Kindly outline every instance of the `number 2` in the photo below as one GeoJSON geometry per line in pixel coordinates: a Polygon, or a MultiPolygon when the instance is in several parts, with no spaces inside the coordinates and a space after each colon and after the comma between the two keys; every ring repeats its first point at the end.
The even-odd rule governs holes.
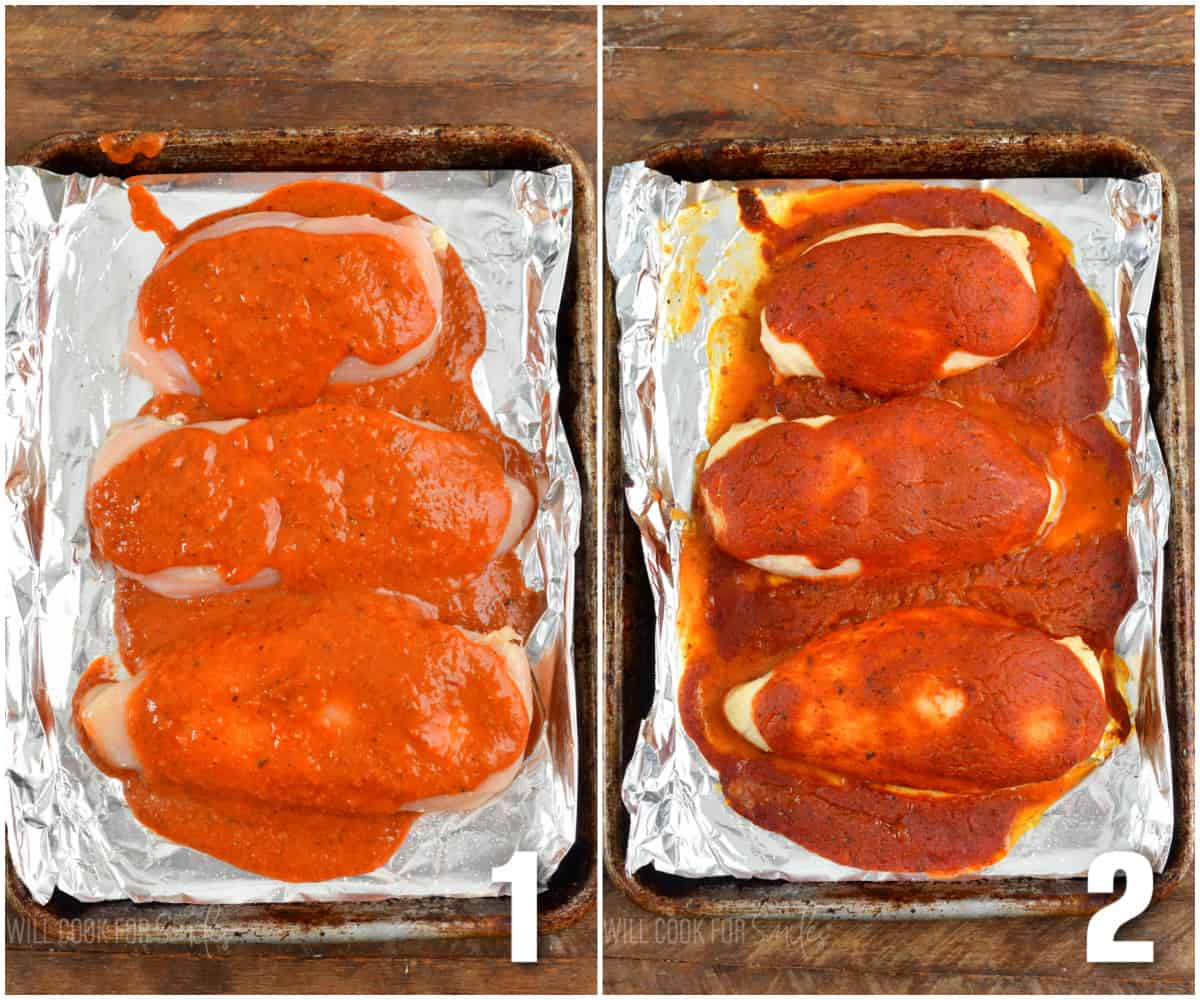
{"type": "Polygon", "coordinates": [[[1124,894],[1096,912],[1089,922],[1086,939],[1086,958],[1089,963],[1152,963],[1154,959],[1154,941],[1116,940],[1116,933],[1123,925],[1146,909],[1152,897],[1153,875],[1149,861],[1141,854],[1130,851],[1114,851],[1099,855],[1090,867],[1088,874],[1088,893],[1112,893],[1116,871],[1125,872],[1126,881],[1124,894]]]}
{"type": "Polygon", "coordinates": [[[537,854],[530,851],[517,851],[505,865],[493,868],[491,877],[494,882],[511,884],[511,962],[516,963],[537,963],[537,854]]]}

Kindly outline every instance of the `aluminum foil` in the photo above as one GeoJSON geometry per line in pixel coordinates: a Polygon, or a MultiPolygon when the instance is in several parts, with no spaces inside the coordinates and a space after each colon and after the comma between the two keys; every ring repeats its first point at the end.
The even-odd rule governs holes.
{"type": "MultiPolygon", "coordinates": [[[[727,876],[809,881],[926,879],[921,875],[860,870],[832,862],[753,824],[726,805],[718,777],[681,725],[675,697],[684,666],[676,625],[679,608],[679,562],[684,516],[691,511],[696,457],[710,446],[704,434],[709,403],[707,331],[720,310],[720,297],[689,292],[745,280],[758,246],[739,224],[736,189],[754,187],[765,201],[832,182],[819,180],[680,183],[637,162],[613,169],[606,204],[609,264],[616,283],[623,444],[628,506],[639,527],[656,610],[656,683],[652,709],[643,724],[621,790],[631,818],[626,867],[630,874],[648,864],[663,872],[690,877],[727,876]]],[[[1081,875],[1099,853],[1120,849],[1140,850],[1161,872],[1169,850],[1173,826],[1171,770],[1159,648],[1163,555],[1169,508],[1167,473],[1148,412],[1146,329],[1161,239],[1161,181],[1156,173],[1137,179],[1039,179],[936,181],[931,184],[1003,192],[1058,228],[1073,243],[1076,269],[1103,302],[1114,331],[1129,327],[1137,353],[1120,356],[1105,414],[1130,443],[1134,489],[1126,520],[1137,567],[1137,599],[1117,631],[1116,651],[1131,667],[1127,698],[1134,709],[1135,731],[1106,762],[1051,807],[1005,858],[976,877],[1081,875]]]]}
{"type": "Polygon", "coordinates": [[[552,690],[538,692],[548,720],[516,780],[505,792],[475,812],[423,815],[389,865],[367,875],[310,884],[283,883],[247,873],[151,833],[131,815],[120,782],[98,773],[77,742],[69,715],[75,684],[92,657],[112,651],[113,574],[91,559],[84,505],[89,463],[112,422],[132,416],[151,393],[147,384],[123,371],[118,360],[139,287],[162,249],[157,238],[133,227],[124,181],[9,167],[7,172],[5,449],[7,558],[3,589],[9,748],[7,823],[14,868],[35,899],[44,903],[56,887],[83,901],[116,899],[217,903],[376,899],[397,896],[484,896],[508,890],[491,882],[491,870],[520,849],[537,852],[543,887],[575,839],[578,745],[572,655],[573,580],[581,507],[579,480],[559,416],[555,331],[571,239],[572,179],[568,165],[546,171],[163,175],[147,184],[165,214],[181,227],[209,213],[241,205],[279,184],[318,176],[372,186],[444,228],[478,293],[487,321],[486,350],[472,373],[476,393],[502,430],[543,462],[548,478],[533,527],[517,548],[527,585],[545,593],[547,608],[525,642],[530,662],[557,663],[552,690]]]}

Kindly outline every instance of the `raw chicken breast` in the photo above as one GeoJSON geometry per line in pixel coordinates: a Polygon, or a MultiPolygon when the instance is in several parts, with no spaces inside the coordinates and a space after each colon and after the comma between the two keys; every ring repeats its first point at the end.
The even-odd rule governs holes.
{"type": "Polygon", "coordinates": [[[509,785],[523,761],[532,715],[531,670],[517,634],[508,628],[479,636],[428,618],[421,605],[395,593],[339,590],[301,600],[269,620],[249,619],[233,630],[197,635],[192,642],[157,652],[137,675],[105,679],[81,689],[75,713],[90,754],[108,772],[135,772],[145,785],[223,793],[339,814],[368,815],[476,808],[509,785]]]}
{"type": "Polygon", "coordinates": [[[149,381],[158,392],[202,395],[213,413],[223,416],[249,416],[313,402],[328,382],[362,383],[392,377],[421,363],[432,354],[440,331],[443,290],[439,255],[447,248],[444,233],[416,215],[390,223],[368,216],[313,218],[285,212],[255,212],[223,218],[168,247],[141,289],[123,360],[128,368],[149,381]]]}
{"type": "Polygon", "coordinates": [[[95,550],[124,573],[167,597],[191,597],[282,582],[301,588],[362,584],[402,590],[415,576],[453,580],[473,576],[517,543],[531,520],[535,501],[524,485],[506,474],[497,456],[478,439],[384,411],[347,405],[324,404],[285,414],[191,425],[145,417],[114,426],[96,458],[87,509],[95,550]]]}

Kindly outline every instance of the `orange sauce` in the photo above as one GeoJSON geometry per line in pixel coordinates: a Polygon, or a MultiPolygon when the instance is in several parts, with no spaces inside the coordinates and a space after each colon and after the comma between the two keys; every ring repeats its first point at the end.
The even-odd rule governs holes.
{"type": "Polygon", "coordinates": [[[271,803],[227,793],[212,794],[166,782],[149,783],[136,775],[124,781],[126,800],[139,821],[167,838],[186,845],[245,870],[287,882],[312,882],[370,872],[387,863],[403,842],[418,815],[404,812],[388,815],[339,815],[271,803]]]}
{"type": "Polygon", "coordinates": [[[162,648],[146,659],[127,719],[144,778],[150,786],[186,775],[188,787],[343,815],[391,815],[429,796],[455,795],[474,790],[487,776],[512,764],[524,750],[530,716],[500,653],[471,639],[456,628],[426,617],[413,602],[375,590],[336,590],[281,602],[267,620],[240,619],[231,631],[210,631],[162,648]]]}
{"type": "MultiPolygon", "coordinates": [[[[293,605],[311,600],[313,594],[274,587],[211,595],[188,600],[178,600],[159,595],[131,579],[120,576],[116,584],[114,626],[121,661],[132,671],[138,671],[146,658],[203,632],[234,631],[243,622],[286,617],[293,605]]],[[[542,595],[524,588],[517,558],[511,554],[491,562],[484,573],[456,588],[447,588],[442,581],[412,586],[413,595],[431,604],[439,620],[481,633],[512,626],[522,637],[528,634],[542,612],[542,595]]]]}
{"type": "Polygon", "coordinates": [[[177,227],[161,210],[155,197],[136,179],[129,182],[128,193],[132,218],[136,227],[144,231],[154,233],[165,243],[172,241],[178,234],[177,227]]]}
{"type": "Polygon", "coordinates": [[[351,354],[373,366],[390,363],[423,344],[437,325],[436,308],[411,257],[386,236],[367,232],[320,234],[270,224],[196,241],[163,260],[143,283],[138,297],[138,319],[143,339],[154,348],[175,350],[188,364],[210,411],[222,417],[244,416],[312,403],[317,398],[337,365],[351,354]]]}
{"type": "Polygon", "coordinates": [[[879,405],[880,397],[813,378],[776,378],[760,340],[760,316],[782,269],[807,247],[838,230],[885,221],[920,227],[1012,227],[1028,236],[1039,304],[1038,328],[1013,353],[980,369],[925,386],[920,393],[958,403],[1008,434],[1038,464],[1049,468],[1065,489],[1065,504],[1054,528],[1031,546],[974,565],[915,570],[898,567],[882,575],[820,582],[775,578],[719,550],[703,517],[694,514],[685,530],[681,556],[679,632],[686,666],[678,694],[683,726],[718,772],[728,804],[757,824],[782,834],[820,855],[855,867],[948,876],[978,869],[999,860],[1049,805],[1077,783],[1093,765],[1080,765],[1058,779],[989,793],[933,796],[864,782],[765,754],[737,733],[723,715],[724,696],[735,686],[763,675],[778,658],[838,627],[864,622],[893,610],[937,603],[981,608],[1058,637],[1079,635],[1101,655],[1110,710],[1128,732],[1128,719],[1116,685],[1117,660],[1112,652],[1116,629],[1136,595],[1136,574],[1124,527],[1132,487],[1127,445],[1098,414],[1106,404],[1118,346],[1102,310],[1071,264],[1069,243],[1054,230],[993,193],[885,183],[815,190],[791,202],[784,217],[774,219],[753,189],[738,192],[742,223],[760,238],[765,276],[709,329],[710,393],[707,438],[714,443],[731,425],[756,418],[840,415],[879,405]]]}
{"type": "MultiPolygon", "coordinates": [[[[108,657],[94,659],[78,683],[73,698],[74,729],[83,748],[102,772],[121,779],[129,807],[142,824],[171,840],[196,849],[241,868],[284,881],[315,881],[368,872],[386,863],[402,843],[418,814],[407,812],[391,814],[337,814],[268,801],[251,794],[206,791],[168,779],[149,782],[139,773],[112,769],[92,745],[79,717],[86,693],[99,684],[119,679],[108,657]]],[[[176,633],[176,649],[187,648],[192,633],[176,633]]]]}
{"type": "MultiPolygon", "coordinates": [[[[386,685],[386,671],[411,668],[422,662],[420,653],[407,663],[388,645],[386,612],[361,584],[393,577],[402,547],[380,537],[383,525],[359,518],[358,533],[345,533],[354,555],[335,558],[321,541],[319,518],[301,524],[287,577],[294,585],[183,600],[164,598],[126,577],[117,581],[113,621],[121,660],[130,671],[156,675],[181,706],[205,704],[253,658],[237,652],[256,633],[293,641],[285,683],[298,686],[294,698],[330,699],[362,682],[381,687],[362,700],[373,708],[377,737],[395,750],[403,737],[402,707],[392,703],[404,690],[454,677],[438,671],[386,685]],[[328,646],[341,650],[341,656],[325,657],[328,646]],[[355,677],[342,668],[357,664],[355,677]]],[[[141,822],[163,835],[253,872],[289,881],[315,881],[370,871],[387,862],[403,841],[415,815],[395,811],[385,795],[363,794],[352,811],[304,806],[292,794],[270,801],[259,769],[229,778],[219,792],[199,782],[196,770],[162,744],[150,755],[162,763],[154,774],[123,774],[127,800],[141,822]]],[[[268,474],[290,474],[302,494],[320,481],[335,482],[340,469],[357,459],[376,475],[377,503],[394,487],[376,444],[365,440],[323,444],[319,415],[358,413],[367,428],[395,419],[369,411],[387,410],[471,435],[461,457],[475,471],[462,496],[493,486],[499,467],[536,494],[545,471],[494,425],[472,388],[471,372],[485,345],[486,323],[477,295],[452,247],[444,254],[442,326],[432,355],[402,375],[366,385],[323,386],[317,400],[329,409],[279,413],[238,436],[243,444],[289,427],[295,463],[271,463],[268,474]],[[329,476],[315,476],[302,459],[312,453],[329,476]]],[[[484,537],[473,530],[459,544],[476,570],[451,581],[440,572],[460,563],[439,554],[403,571],[405,591],[429,603],[441,622],[484,633],[509,626],[525,637],[542,612],[544,596],[528,589],[513,553],[474,566],[484,537]]],[[[167,249],[219,219],[248,212],[279,211],[315,217],[366,215],[393,222],[412,213],[385,196],[364,186],[305,180],[274,189],[254,201],[177,228],[160,210],[150,191],[135,182],[128,190],[135,225],[159,235],[167,249]]],[[[226,461],[226,489],[206,500],[204,487],[218,481],[202,476],[190,488],[144,480],[139,486],[162,491],[167,510],[199,512],[211,520],[222,501],[249,499],[261,473],[233,443],[208,435],[226,461]]],[[[496,762],[525,744],[530,719],[512,720],[504,724],[500,713],[484,712],[490,721],[455,735],[464,751],[442,759],[465,761],[474,731],[474,759],[496,762]]],[[[197,423],[218,415],[202,397],[158,395],[142,412],[197,423]]],[[[167,515],[139,539],[148,551],[165,549],[180,537],[180,520],[167,515]]],[[[478,712],[496,697],[497,685],[471,683],[462,695],[464,709],[478,712]]],[[[212,554],[233,579],[245,575],[252,559],[217,545],[212,554]]],[[[100,660],[79,683],[75,704],[106,669],[100,660]]],[[[278,359],[288,351],[282,333],[257,346],[278,359]]],[[[243,504],[242,529],[257,530],[251,505],[243,504]]],[[[318,498],[311,492],[298,508],[315,516],[318,498]]],[[[346,766],[366,775],[365,751],[346,766]]],[[[489,524],[502,512],[489,503],[482,517],[489,524]]],[[[409,759],[414,780],[419,780],[419,755],[409,759]]],[[[456,782],[465,787],[475,776],[463,773],[456,782]]],[[[545,697],[552,678],[539,677],[545,697]]],[[[163,735],[144,731],[142,738],[156,741],[163,735]]],[[[283,556],[277,537],[273,562],[283,556]]],[[[230,735],[254,728],[230,726],[230,735]]],[[[342,782],[349,795],[356,781],[342,782]]]]}
{"type": "Polygon", "coordinates": [[[145,575],[182,566],[215,565],[229,583],[244,582],[266,568],[277,570],[284,584],[295,589],[368,584],[408,592],[434,577],[444,588],[482,572],[496,551],[509,521],[511,503],[501,462],[473,435],[439,432],[380,410],[342,404],[325,404],[266,416],[223,432],[198,427],[167,431],[126,458],[90,489],[88,507],[93,543],[100,555],[126,571],[145,575]]]}
{"type": "Polygon", "coordinates": [[[122,165],[131,163],[135,157],[139,156],[149,159],[156,158],[161,152],[167,139],[164,132],[143,132],[139,133],[117,132],[104,134],[99,137],[98,143],[101,150],[113,163],[122,165]]]}
{"type": "MultiPolygon", "coordinates": [[[[433,353],[424,361],[400,375],[370,383],[327,385],[318,401],[342,401],[389,410],[437,424],[448,429],[473,432],[489,440],[504,458],[508,473],[531,487],[534,471],[527,453],[498,430],[475,394],[470,375],[486,344],[486,319],[473,285],[453,247],[447,249],[443,266],[442,326],[433,353]]],[[[411,214],[407,209],[376,191],[361,186],[327,181],[303,181],[277,187],[250,203],[200,219],[176,233],[171,242],[181,241],[195,232],[225,218],[252,212],[287,212],[316,218],[367,214],[385,221],[396,221],[411,214]]],[[[191,422],[213,419],[219,415],[199,396],[160,395],[148,402],[141,412],[164,417],[181,413],[191,422]]],[[[131,205],[136,196],[138,204],[151,193],[135,186],[130,188],[131,205]]],[[[140,214],[148,216],[144,205],[140,214]]]]}

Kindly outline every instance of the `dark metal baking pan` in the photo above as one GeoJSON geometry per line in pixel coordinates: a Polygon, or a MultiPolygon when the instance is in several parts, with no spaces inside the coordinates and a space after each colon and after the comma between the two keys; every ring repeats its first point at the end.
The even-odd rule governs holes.
{"type": "MultiPolygon", "coordinates": [[[[1134,176],[1157,171],[1163,178],[1163,242],[1149,327],[1151,409],[1170,473],[1173,501],[1166,559],[1162,644],[1173,765],[1175,820],[1173,845],[1164,872],[1155,878],[1155,899],[1170,893],[1190,870],[1193,854],[1193,547],[1194,517],[1185,334],[1181,289],[1177,190],[1163,165],[1149,151],[1120,138],[1080,134],[1028,135],[981,133],[968,135],[826,140],[737,140],[659,145],[642,156],[649,167],[680,180],[744,180],[774,178],[971,178],[1041,176],[1134,176]]],[[[606,481],[605,540],[605,863],[609,875],[630,898],[644,908],[670,915],[789,917],[946,917],[1088,913],[1106,903],[1106,897],[1087,895],[1085,878],[1007,878],[966,881],[801,883],[725,878],[688,879],[662,874],[648,866],[631,875],[625,871],[629,819],[619,795],[622,777],[654,692],[654,609],[637,530],[624,505],[617,378],[607,379],[603,410],[606,481]]],[[[605,288],[605,362],[616,373],[618,330],[610,275],[605,288]]]]}
{"type": "MultiPolygon", "coordinates": [[[[99,149],[95,133],[65,133],[39,143],[17,162],[66,174],[125,176],[150,172],[501,169],[541,170],[562,162],[572,166],[574,182],[573,242],[559,315],[557,343],[561,380],[560,411],[581,478],[583,526],[576,565],[574,642],[579,742],[579,802],[576,840],[538,901],[540,933],[559,931],[582,918],[594,905],[596,890],[595,630],[597,626],[595,542],[587,526],[595,523],[595,351],[594,347],[595,197],[589,170],[575,150],[550,134],[528,128],[492,125],[248,130],[167,130],[162,152],[151,161],[139,157],[126,166],[113,165],[99,149]]],[[[396,899],[366,903],[257,904],[215,907],[194,905],[137,904],[127,901],[82,903],[58,891],[45,906],[35,903],[8,864],[7,877],[8,911],[29,918],[40,940],[66,940],[104,946],[135,940],[141,945],[225,946],[232,941],[302,945],[426,938],[508,935],[511,926],[509,897],[471,900],[447,898],[396,899]]]]}

